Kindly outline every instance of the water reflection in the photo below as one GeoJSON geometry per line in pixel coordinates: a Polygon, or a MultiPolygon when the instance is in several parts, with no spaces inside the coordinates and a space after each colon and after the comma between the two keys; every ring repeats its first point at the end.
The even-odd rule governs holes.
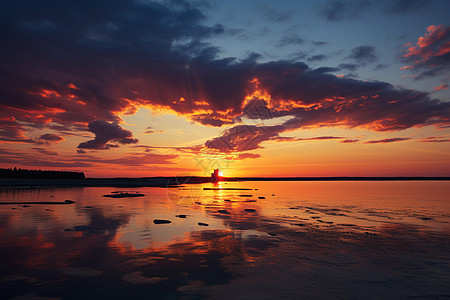
{"type": "Polygon", "coordinates": [[[448,258],[450,243],[449,234],[448,183],[426,183],[422,186],[408,183],[376,183],[284,183],[239,183],[218,185],[228,190],[203,190],[207,185],[188,186],[180,189],[140,188],[135,190],[146,195],[142,198],[114,199],[101,197],[115,190],[110,188],[85,188],[0,191],[1,201],[58,201],[69,199],[77,202],[69,205],[0,205],[0,290],[5,299],[21,296],[64,298],[173,298],[210,296],[220,298],[247,296],[251,298],[284,298],[317,296],[317,289],[342,296],[352,287],[356,297],[364,295],[362,287],[376,291],[380,297],[399,290],[388,281],[394,279],[403,285],[402,295],[426,296],[430,288],[442,294],[449,293],[447,286],[439,283],[450,269],[448,258]],[[170,220],[171,224],[153,224],[154,219],[170,220]],[[415,286],[414,293],[408,295],[407,288],[415,286]],[[233,190],[232,188],[246,187],[253,190],[233,190]],[[199,221],[209,226],[199,226],[199,221]]]}

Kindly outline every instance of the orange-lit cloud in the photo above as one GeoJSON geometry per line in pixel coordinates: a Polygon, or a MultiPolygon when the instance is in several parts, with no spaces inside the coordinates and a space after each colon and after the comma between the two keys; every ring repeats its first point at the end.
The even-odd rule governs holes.
{"type": "Polygon", "coordinates": [[[54,134],[43,134],[45,135],[41,135],[38,140],[39,140],[45,143],[58,143],[65,140],[62,136],[54,134]]]}
{"type": "Polygon", "coordinates": [[[442,85],[434,87],[433,91],[445,90],[448,89],[448,85],[446,84],[442,84],[442,85]]]}
{"type": "Polygon", "coordinates": [[[444,136],[440,136],[438,137],[430,137],[424,138],[418,141],[421,141],[419,142],[432,143],[449,142],[450,142],[450,139],[446,138],[442,137],[444,136]]]}
{"type": "Polygon", "coordinates": [[[250,153],[242,153],[238,155],[238,159],[241,160],[245,159],[258,158],[262,156],[260,154],[250,153]]]}
{"type": "Polygon", "coordinates": [[[410,140],[410,138],[385,138],[387,139],[377,140],[373,140],[365,142],[363,143],[368,144],[385,143],[389,143],[403,141],[410,140]]]}
{"type": "Polygon", "coordinates": [[[408,43],[404,45],[405,50],[402,56],[405,62],[409,64],[401,69],[412,69],[419,72],[419,78],[427,76],[434,76],[448,70],[449,63],[448,56],[450,52],[450,27],[446,27],[445,25],[429,25],[427,28],[424,36],[419,37],[416,43],[408,43]]]}

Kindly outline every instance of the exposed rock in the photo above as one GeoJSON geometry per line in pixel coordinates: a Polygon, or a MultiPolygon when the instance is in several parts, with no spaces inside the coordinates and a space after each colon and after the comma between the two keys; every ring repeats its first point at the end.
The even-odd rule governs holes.
{"type": "Polygon", "coordinates": [[[64,275],[82,278],[94,277],[98,277],[102,275],[102,271],[91,268],[85,267],[65,267],[59,269],[59,272],[64,275]]]}
{"type": "Polygon", "coordinates": [[[198,222],[198,225],[203,226],[209,226],[209,224],[200,222],[198,222]]]}
{"type": "Polygon", "coordinates": [[[169,220],[156,219],[152,221],[155,223],[153,224],[168,224],[172,222],[169,220]]]}
{"type": "Polygon", "coordinates": [[[166,277],[148,277],[144,276],[142,271],[135,271],[137,272],[130,273],[123,276],[122,279],[127,282],[133,284],[153,284],[169,279],[166,277]]]}
{"type": "Polygon", "coordinates": [[[144,194],[136,193],[130,193],[126,192],[124,193],[120,193],[108,195],[103,195],[103,197],[118,198],[124,198],[137,197],[141,197],[145,196],[144,194]]]}

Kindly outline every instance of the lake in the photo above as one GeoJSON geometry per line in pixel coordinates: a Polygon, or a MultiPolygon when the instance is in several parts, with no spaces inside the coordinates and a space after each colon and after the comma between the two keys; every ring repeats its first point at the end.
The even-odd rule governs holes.
{"type": "Polygon", "coordinates": [[[0,189],[0,202],[51,202],[76,201],[71,204],[0,204],[0,292],[2,299],[218,299],[369,298],[450,298],[450,181],[371,181],[363,182],[341,181],[336,182],[230,182],[193,184],[178,188],[118,188],[104,187],[37,189],[0,189]],[[144,197],[124,198],[107,198],[114,192],[143,193],[144,197]],[[165,224],[155,224],[154,219],[172,221],[165,224]]]}

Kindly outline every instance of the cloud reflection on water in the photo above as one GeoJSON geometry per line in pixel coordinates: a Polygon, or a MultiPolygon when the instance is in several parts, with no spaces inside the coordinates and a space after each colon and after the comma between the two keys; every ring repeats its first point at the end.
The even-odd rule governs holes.
{"type": "MultiPolygon", "coordinates": [[[[105,298],[135,297],[180,298],[184,295],[193,296],[210,295],[215,298],[238,297],[243,295],[275,297],[281,289],[280,298],[327,295],[333,291],[337,295],[361,296],[368,290],[381,297],[393,293],[403,296],[424,296],[431,289],[442,294],[450,293],[442,281],[442,274],[449,270],[448,255],[450,251],[448,224],[449,217],[445,206],[432,208],[437,203],[417,202],[422,204],[403,209],[402,202],[386,206],[383,199],[346,202],[339,199],[338,187],[328,183],[328,188],[335,198],[326,198],[320,203],[313,197],[322,197],[312,185],[313,194],[303,186],[302,195],[294,197],[297,192],[264,188],[255,184],[260,189],[251,191],[252,197],[240,197],[241,191],[202,191],[189,202],[173,203],[166,189],[144,188],[138,189],[147,195],[141,199],[105,199],[100,196],[111,192],[111,188],[51,189],[0,192],[3,201],[17,199],[30,201],[69,198],[75,200],[75,204],[52,207],[37,205],[26,207],[7,205],[0,206],[0,289],[6,298],[30,294],[39,296],[70,298],[90,297],[105,298]],[[170,219],[173,223],[156,225],[152,222],[154,218],[170,219]],[[207,227],[199,226],[198,222],[209,223],[207,227]],[[175,218],[179,214],[186,214],[186,218],[175,218]],[[261,195],[268,199],[257,199],[261,195]]],[[[438,199],[437,194],[426,193],[428,197],[438,199]]],[[[359,197],[363,197],[354,184],[354,190],[359,197]]],[[[179,189],[179,194],[191,192],[179,189]]]]}

